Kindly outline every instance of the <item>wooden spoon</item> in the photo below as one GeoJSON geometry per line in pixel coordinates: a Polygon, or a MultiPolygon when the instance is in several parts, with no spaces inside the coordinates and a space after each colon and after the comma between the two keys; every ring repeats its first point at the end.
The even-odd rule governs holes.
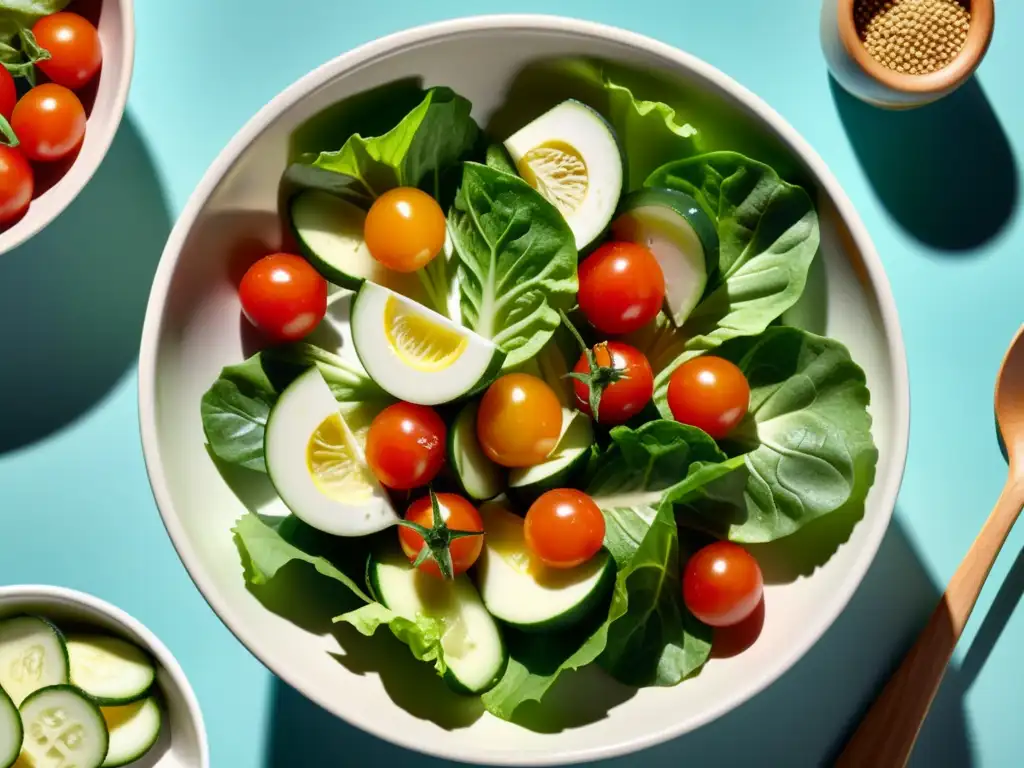
{"type": "Polygon", "coordinates": [[[1024,504],[1024,329],[1022,325],[1004,358],[995,388],[995,412],[1009,460],[1008,479],[994,508],[961,564],[951,579],[941,600],[915,644],[870,709],[838,759],[837,768],[900,768],[906,764],[956,645],[994,562],[1024,504]]]}

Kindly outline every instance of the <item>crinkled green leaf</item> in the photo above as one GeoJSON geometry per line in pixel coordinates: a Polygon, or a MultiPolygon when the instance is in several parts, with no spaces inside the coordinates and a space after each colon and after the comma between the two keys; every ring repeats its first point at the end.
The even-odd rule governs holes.
{"type": "Polygon", "coordinates": [[[352,625],[363,635],[372,636],[380,626],[387,626],[396,637],[408,646],[414,657],[420,661],[431,662],[438,674],[443,675],[447,670],[441,641],[444,634],[444,625],[441,620],[420,615],[413,621],[398,615],[380,603],[372,602],[357,609],[333,618],[334,623],[346,623],[352,625]]]}
{"type": "Polygon", "coordinates": [[[549,340],[561,321],[557,310],[571,307],[577,293],[577,253],[573,234],[558,210],[522,179],[477,163],[464,163],[462,183],[449,216],[449,229],[459,260],[458,275],[463,323],[485,338],[493,340],[506,354],[504,369],[514,368],[533,357],[549,340]]]}
{"type": "MultiPolygon", "coordinates": [[[[264,585],[274,578],[283,567],[295,561],[308,563],[320,574],[341,583],[364,602],[372,602],[370,598],[351,576],[347,575],[325,556],[311,554],[287,540],[280,529],[295,518],[286,518],[276,521],[274,525],[269,524],[251,511],[241,517],[232,530],[244,562],[246,579],[250,584],[258,586],[264,585]]],[[[348,553],[349,560],[352,555],[348,553]]]]}
{"type": "Polygon", "coordinates": [[[313,164],[317,167],[356,179],[370,198],[375,199],[388,190],[403,186],[421,187],[439,199],[441,195],[441,178],[445,169],[462,159],[475,147],[479,134],[478,127],[470,115],[471,103],[447,88],[432,88],[421,103],[391,130],[381,136],[365,138],[357,134],[349,138],[340,150],[333,152],[321,152],[313,164]]]}

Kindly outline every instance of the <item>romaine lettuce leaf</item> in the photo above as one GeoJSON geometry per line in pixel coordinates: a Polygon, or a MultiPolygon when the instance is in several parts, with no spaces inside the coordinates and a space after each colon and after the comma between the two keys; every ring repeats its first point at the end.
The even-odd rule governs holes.
{"type": "Polygon", "coordinates": [[[372,636],[380,626],[387,626],[398,639],[407,645],[415,658],[425,662],[431,662],[439,675],[443,675],[447,670],[443,652],[442,643],[445,627],[441,620],[420,615],[414,621],[401,617],[380,603],[372,602],[354,610],[333,618],[334,623],[348,623],[365,636],[372,636]]]}
{"type": "Polygon", "coordinates": [[[578,289],[575,239],[563,217],[552,204],[521,179],[488,166],[466,162],[463,168],[462,182],[449,216],[449,231],[459,259],[458,276],[463,323],[483,337],[493,340],[506,354],[504,369],[514,368],[533,357],[550,339],[561,321],[557,310],[571,307],[578,289]]]}

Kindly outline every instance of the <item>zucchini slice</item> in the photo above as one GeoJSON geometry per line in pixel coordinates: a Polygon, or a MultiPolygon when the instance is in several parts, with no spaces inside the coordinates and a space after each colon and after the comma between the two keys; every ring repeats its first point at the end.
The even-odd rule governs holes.
{"type": "Polygon", "coordinates": [[[449,463],[460,486],[467,496],[478,501],[488,500],[500,494],[506,487],[506,471],[488,458],[480,447],[476,431],[476,417],[480,404],[475,401],[469,403],[460,411],[448,432],[447,449],[449,463]]]}
{"type": "Polygon", "coordinates": [[[21,752],[24,732],[21,718],[18,709],[4,690],[0,687],[0,768],[10,768],[16,763],[21,752]]]}
{"type": "Polygon", "coordinates": [[[70,663],[70,682],[84,691],[102,706],[127,704],[147,697],[155,679],[155,667],[148,655],[136,646],[119,638],[95,635],[78,635],[68,637],[66,644],[70,663]]]}
{"type": "Polygon", "coordinates": [[[551,455],[542,463],[528,467],[511,469],[509,473],[509,494],[526,507],[546,491],[554,488],[570,486],[586,465],[594,439],[592,423],[589,417],[577,411],[570,411],[562,419],[568,419],[568,424],[551,455]]]}
{"type": "Polygon", "coordinates": [[[39,689],[28,696],[19,708],[27,736],[21,749],[33,768],[61,768],[72,765],[76,768],[101,768],[107,755],[109,740],[107,725],[97,704],[78,688],[68,685],[56,685],[39,689]]]}
{"type": "Polygon", "coordinates": [[[154,698],[150,697],[127,705],[111,707],[103,707],[101,711],[109,732],[109,749],[101,768],[116,768],[130,764],[144,756],[154,745],[158,739],[162,728],[162,713],[154,698]]]}

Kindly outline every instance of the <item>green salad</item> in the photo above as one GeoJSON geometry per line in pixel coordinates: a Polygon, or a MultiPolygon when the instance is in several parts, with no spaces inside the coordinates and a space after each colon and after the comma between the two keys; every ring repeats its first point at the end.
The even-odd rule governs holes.
{"type": "Polygon", "coordinates": [[[877,463],[864,374],[841,343],[782,322],[801,297],[820,243],[814,200],[772,151],[758,159],[729,149],[736,127],[697,102],[686,113],[633,86],[609,63],[572,60],[557,70],[571,93],[533,111],[504,108],[482,129],[468,100],[448,88],[400,84],[387,95],[360,94],[296,133],[291,164],[281,180],[281,214],[293,241],[250,266],[239,286],[240,309],[266,341],[260,353],[223,370],[201,401],[202,422],[213,460],[267,475],[290,516],[270,516],[253,507],[234,527],[245,578],[257,593],[292,563],[310,565],[339,599],[334,622],[369,636],[387,629],[459,693],[479,697],[489,713],[509,720],[524,701],[539,701],[563,672],[593,665],[629,686],[674,686],[701,670],[720,632],[754,621],[765,600],[757,545],[788,537],[819,519],[861,510],[877,463]]]}

